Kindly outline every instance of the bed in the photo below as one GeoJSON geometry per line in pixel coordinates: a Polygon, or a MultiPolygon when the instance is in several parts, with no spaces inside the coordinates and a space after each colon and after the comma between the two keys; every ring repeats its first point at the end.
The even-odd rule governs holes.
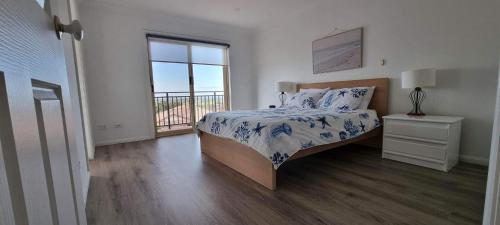
{"type": "Polygon", "coordinates": [[[276,190],[276,170],[286,162],[320,152],[353,143],[373,145],[379,145],[381,138],[381,117],[387,115],[388,107],[387,101],[389,80],[385,78],[371,79],[316,83],[302,83],[297,85],[297,89],[320,88],[329,88],[333,89],[366,86],[376,86],[375,90],[367,110],[357,110],[341,112],[336,112],[319,109],[292,109],[284,108],[248,111],[236,111],[213,113],[208,114],[198,122],[197,129],[200,138],[201,150],[204,154],[226,165],[271,190],[276,190]]]}

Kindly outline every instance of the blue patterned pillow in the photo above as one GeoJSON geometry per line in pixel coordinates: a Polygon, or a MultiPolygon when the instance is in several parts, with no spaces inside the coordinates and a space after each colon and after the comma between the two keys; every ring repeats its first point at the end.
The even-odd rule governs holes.
{"type": "Polygon", "coordinates": [[[323,96],[323,93],[313,92],[299,92],[294,95],[290,98],[288,103],[287,106],[292,107],[296,107],[306,109],[311,109],[318,108],[318,103],[319,99],[323,96]]]}
{"type": "Polygon", "coordinates": [[[342,89],[336,89],[328,91],[319,102],[319,108],[328,109],[332,109],[336,111],[344,111],[355,110],[359,108],[364,98],[368,92],[368,89],[364,88],[344,88],[342,89]]]}

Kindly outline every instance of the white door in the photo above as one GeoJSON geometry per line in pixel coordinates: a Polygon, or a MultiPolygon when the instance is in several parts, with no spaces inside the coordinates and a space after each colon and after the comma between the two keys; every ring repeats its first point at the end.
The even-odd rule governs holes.
{"type": "Polygon", "coordinates": [[[43,0],[0,0],[0,199],[0,224],[61,225],[86,224],[82,196],[75,187],[80,187],[80,176],[76,165],[77,157],[72,128],[71,105],[62,43],[56,38],[51,16],[42,9],[37,2],[43,2],[43,0]]]}
{"type": "Polygon", "coordinates": [[[499,72],[497,90],[496,103],[494,116],[494,120],[491,145],[487,184],[483,220],[483,225],[493,225],[500,224],[499,216],[500,214],[499,200],[500,196],[500,156],[499,152],[500,148],[500,70],[499,72]]]}

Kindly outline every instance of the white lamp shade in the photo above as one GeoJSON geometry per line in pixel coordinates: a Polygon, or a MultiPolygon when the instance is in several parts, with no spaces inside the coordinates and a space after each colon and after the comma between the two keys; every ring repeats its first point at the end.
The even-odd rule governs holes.
{"type": "Polygon", "coordinates": [[[402,88],[406,88],[427,87],[431,87],[435,86],[436,74],[436,70],[432,68],[426,68],[428,69],[423,69],[413,70],[402,72],[402,88]]]}
{"type": "Polygon", "coordinates": [[[281,81],[283,82],[277,82],[275,88],[276,88],[276,92],[285,92],[292,93],[296,92],[296,84],[293,82],[285,82],[281,81]]]}

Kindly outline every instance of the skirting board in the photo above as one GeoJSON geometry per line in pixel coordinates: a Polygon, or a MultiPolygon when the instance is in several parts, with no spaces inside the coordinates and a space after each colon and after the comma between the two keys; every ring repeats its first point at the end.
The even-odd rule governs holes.
{"type": "Polygon", "coordinates": [[[142,137],[126,138],[122,139],[118,139],[101,141],[96,142],[95,146],[101,146],[117,144],[132,142],[147,140],[151,140],[155,138],[154,137],[144,136],[142,137]]]}
{"type": "Polygon", "coordinates": [[[481,157],[466,155],[460,155],[459,157],[460,161],[468,163],[480,165],[487,166],[489,165],[489,158],[485,158],[481,157]]]}

